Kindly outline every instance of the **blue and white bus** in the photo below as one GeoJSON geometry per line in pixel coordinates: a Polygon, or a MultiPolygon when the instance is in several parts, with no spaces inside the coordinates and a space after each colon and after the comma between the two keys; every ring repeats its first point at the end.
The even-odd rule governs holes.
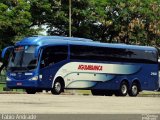
{"type": "Polygon", "coordinates": [[[157,90],[159,86],[158,79],[158,52],[156,48],[152,47],[131,45],[119,44],[114,44],[95,42],[89,39],[54,36],[33,36],[31,37],[27,37],[20,41],[15,44],[15,46],[10,46],[4,49],[2,53],[2,57],[5,58],[5,54],[9,51],[10,55],[7,71],[7,86],[12,89],[25,89],[28,94],[34,94],[39,91],[46,90],[51,90],[52,93],[57,95],[64,91],[64,89],[76,89],[91,90],[93,95],[103,95],[110,96],[114,94],[117,96],[126,96],[127,94],[130,96],[137,96],[138,93],[143,90],[157,90]]]}

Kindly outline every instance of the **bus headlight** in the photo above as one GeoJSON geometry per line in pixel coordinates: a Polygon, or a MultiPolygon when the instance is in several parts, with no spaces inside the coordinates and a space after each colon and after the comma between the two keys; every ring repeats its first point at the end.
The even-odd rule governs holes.
{"type": "Polygon", "coordinates": [[[10,81],[12,80],[8,77],[6,77],[6,81],[10,81]]]}
{"type": "Polygon", "coordinates": [[[35,76],[32,78],[28,80],[34,80],[34,81],[38,80],[38,76],[35,76]]]}

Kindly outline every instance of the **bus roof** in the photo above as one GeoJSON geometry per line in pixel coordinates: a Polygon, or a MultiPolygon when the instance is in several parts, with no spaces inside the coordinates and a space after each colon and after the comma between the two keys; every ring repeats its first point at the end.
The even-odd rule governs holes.
{"type": "Polygon", "coordinates": [[[31,44],[40,45],[55,44],[58,42],[59,43],[61,43],[65,41],[80,41],[87,42],[92,41],[94,40],[82,38],[70,37],[55,36],[54,36],[34,36],[30,37],[27,37],[16,43],[19,44],[31,44]]]}
{"type": "Polygon", "coordinates": [[[54,36],[33,36],[31,37],[27,37],[16,43],[16,45],[36,45],[40,46],[49,45],[58,45],[63,44],[63,45],[67,44],[76,45],[82,45],[95,46],[104,47],[121,48],[136,49],[143,50],[152,50],[157,51],[157,49],[153,47],[146,46],[130,45],[124,44],[108,43],[103,43],[94,41],[90,39],[80,38],[74,37],[70,37],[54,36]]]}

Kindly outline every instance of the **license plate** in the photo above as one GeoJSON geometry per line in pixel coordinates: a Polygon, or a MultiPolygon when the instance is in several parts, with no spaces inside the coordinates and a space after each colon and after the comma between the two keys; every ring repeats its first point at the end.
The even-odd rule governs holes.
{"type": "Polygon", "coordinates": [[[21,86],[23,84],[21,83],[17,83],[18,86],[21,86]]]}

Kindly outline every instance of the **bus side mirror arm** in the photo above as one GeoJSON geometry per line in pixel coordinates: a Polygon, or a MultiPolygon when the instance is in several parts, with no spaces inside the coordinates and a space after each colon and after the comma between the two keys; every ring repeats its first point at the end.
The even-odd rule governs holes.
{"type": "Polygon", "coordinates": [[[45,48],[49,46],[50,45],[46,45],[44,46],[40,46],[35,49],[35,58],[38,58],[40,51],[45,48]]]}
{"type": "Polygon", "coordinates": [[[15,46],[10,46],[5,48],[4,48],[1,55],[2,59],[4,59],[7,51],[11,51],[14,47],[15,46]]]}
{"type": "Polygon", "coordinates": [[[38,58],[40,52],[42,48],[43,47],[37,47],[35,50],[35,58],[38,58]]]}

